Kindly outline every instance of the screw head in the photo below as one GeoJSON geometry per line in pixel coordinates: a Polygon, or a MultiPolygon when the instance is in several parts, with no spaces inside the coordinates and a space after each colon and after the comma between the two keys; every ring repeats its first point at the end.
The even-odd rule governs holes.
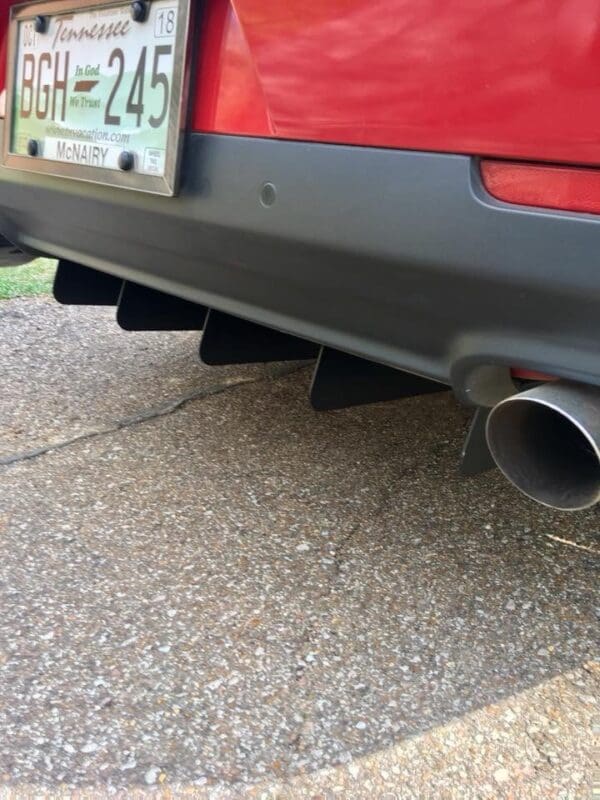
{"type": "Polygon", "coordinates": [[[131,15],[134,21],[139,22],[144,22],[147,16],[147,11],[148,9],[146,0],[135,0],[131,4],[131,15]]]}
{"type": "Polygon", "coordinates": [[[29,139],[27,143],[27,154],[33,157],[37,156],[39,152],[39,145],[37,139],[29,139]]]}
{"type": "Polygon", "coordinates": [[[118,161],[118,165],[121,170],[126,171],[131,170],[134,166],[134,156],[132,152],[128,151],[123,151],[119,154],[118,161]]]}
{"type": "Polygon", "coordinates": [[[35,32],[43,34],[47,31],[48,25],[48,18],[42,15],[35,16],[34,24],[34,28],[35,32]]]}

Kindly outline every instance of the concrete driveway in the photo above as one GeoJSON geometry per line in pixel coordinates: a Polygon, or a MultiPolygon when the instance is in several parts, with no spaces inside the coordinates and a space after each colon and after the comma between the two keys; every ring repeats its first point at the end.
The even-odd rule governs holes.
{"type": "Polygon", "coordinates": [[[469,415],[445,394],[324,414],[313,413],[306,399],[310,370],[301,364],[210,369],[197,364],[198,334],[128,334],[118,330],[111,309],[62,308],[45,298],[0,303],[0,797],[91,796],[163,793],[206,798],[589,798],[600,745],[598,638],[598,512],[563,515],[531,504],[494,473],[467,481],[457,477],[457,461],[469,415]]]}

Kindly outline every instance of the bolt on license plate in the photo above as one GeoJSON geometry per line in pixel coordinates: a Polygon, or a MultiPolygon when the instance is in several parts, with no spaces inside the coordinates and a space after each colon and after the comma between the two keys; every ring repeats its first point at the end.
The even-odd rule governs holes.
{"type": "Polygon", "coordinates": [[[184,95],[190,0],[140,0],[110,3],[105,0],[75,0],[70,4],[61,0],[20,5],[12,9],[9,44],[7,114],[4,148],[4,164],[9,167],[169,195],[175,194],[185,101],[184,95]]]}

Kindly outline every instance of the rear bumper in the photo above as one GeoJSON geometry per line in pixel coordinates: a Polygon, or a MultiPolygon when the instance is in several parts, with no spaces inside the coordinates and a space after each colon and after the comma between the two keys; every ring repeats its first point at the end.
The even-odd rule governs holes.
{"type": "Polygon", "coordinates": [[[452,384],[462,399],[485,404],[501,394],[510,365],[600,384],[600,217],[508,206],[491,198],[482,188],[475,161],[462,156],[209,135],[190,134],[185,145],[181,191],[177,198],[165,198],[0,168],[0,232],[25,249],[67,258],[327,345],[452,384]],[[265,182],[275,187],[263,194],[265,182]]]}

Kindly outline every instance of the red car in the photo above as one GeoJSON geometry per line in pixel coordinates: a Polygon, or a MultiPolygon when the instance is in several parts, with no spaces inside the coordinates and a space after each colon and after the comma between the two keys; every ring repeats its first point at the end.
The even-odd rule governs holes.
{"type": "Polygon", "coordinates": [[[464,454],[464,472],[476,472],[496,462],[517,486],[541,502],[564,509],[586,508],[600,498],[600,169],[600,26],[597,3],[587,0],[327,0],[44,0],[17,5],[1,0],[1,74],[5,111],[0,189],[0,232],[12,248],[60,258],[54,294],[62,302],[115,304],[119,323],[127,329],[204,328],[200,355],[208,363],[317,358],[311,398],[317,408],[332,408],[450,388],[477,411],[464,454]]]}

